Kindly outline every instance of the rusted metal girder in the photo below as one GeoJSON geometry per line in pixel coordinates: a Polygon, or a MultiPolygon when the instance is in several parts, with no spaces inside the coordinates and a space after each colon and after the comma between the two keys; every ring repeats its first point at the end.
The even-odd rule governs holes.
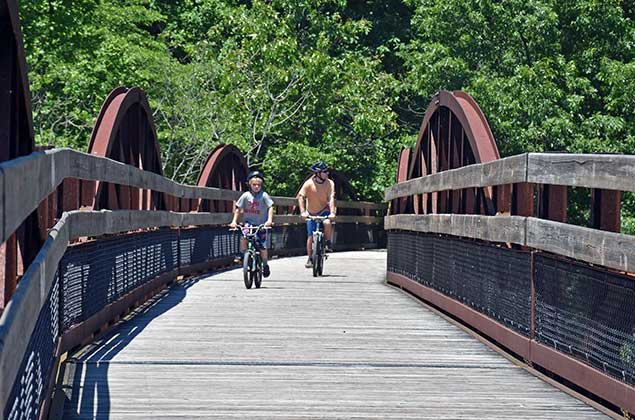
{"type": "MultiPolygon", "coordinates": [[[[153,119],[145,93],[139,88],[118,87],[111,92],[102,106],[91,136],[88,153],[109,158],[161,175],[163,174],[160,151],[153,119]]],[[[164,210],[168,207],[168,198],[166,194],[102,182],[90,182],[82,182],[82,205],[97,209],[119,209],[164,210]]]]}
{"type": "MultiPolygon", "coordinates": [[[[407,181],[409,162],[412,151],[410,148],[403,148],[400,152],[397,171],[396,180],[397,183],[407,181]]],[[[409,211],[408,209],[412,207],[412,197],[395,199],[391,203],[390,214],[403,214],[409,211]]]]}
{"type": "MultiPolygon", "coordinates": [[[[15,0],[0,0],[0,161],[6,161],[30,154],[34,147],[34,137],[31,104],[27,74],[27,69],[19,20],[17,4],[15,0]]],[[[37,212],[33,212],[7,241],[0,246],[0,313],[10,299],[16,287],[18,279],[35,257],[42,244],[40,236],[37,212]]]]}
{"type": "Polygon", "coordinates": [[[619,233],[621,230],[621,191],[598,189],[593,189],[591,195],[591,227],[598,229],[619,233]]]}
{"type": "MultiPolygon", "coordinates": [[[[498,159],[500,155],[487,121],[477,104],[468,94],[458,91],[440,91],[435,96],[425,112],[418,139],[408,163],[407,180],[476,163],[483,163],[498,159]]],[[[492,187],[450,192],[446,191],[426,194],[413,197],[413,211],[418,214],[437,213],[459,213],[496,214],[498,204],[504,207],[510,200],[510,189],[498,189],[496,198],[492,187]]]]}
{"type": "MultiPolygon", "coordinates": [[[[248,172],[248,168],[246,160],[243,154],[238,148],[233,145],[229,145],[221,144],[214,149],[208,157],[198,177],[197,186],[214,187],[237,191],[244,191],[248,172]]],[[[196,200],[195,206],[191,206],[199,211],[212,212],[232,212],[232,203],[226,201],[208,200],[196,200]]]]}

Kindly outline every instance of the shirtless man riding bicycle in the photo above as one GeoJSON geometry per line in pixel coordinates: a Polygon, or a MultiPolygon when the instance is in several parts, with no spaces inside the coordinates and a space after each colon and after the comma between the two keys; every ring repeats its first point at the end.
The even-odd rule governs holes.
{"type": "MultiPolygon", "coordinates": [[[[330,219],[334,219],[336,214],[335,199],[335,186],[333,181],[328,178],[329,172],[328,164],[320,161],[313,164],[310,168],[313,175],[303,185],[298,194],[298,201],[300,212],[303,217],[316,216],[322,216],[329,217],[324,223],[324,227],[327,249],[330,249],[333,231],[333,227],[330,219]]],[[[305,265],[306,268],[311,268],[313,264],[311,259],[312,251],[312,236],[313,232],[316,228],[316,223],[312,220],[307,220],[307,251],[308,259],[305,265]]]]}

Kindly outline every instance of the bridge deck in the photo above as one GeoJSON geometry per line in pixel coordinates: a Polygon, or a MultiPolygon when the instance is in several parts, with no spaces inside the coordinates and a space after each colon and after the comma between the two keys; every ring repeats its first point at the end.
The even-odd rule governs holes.
{"type": "Polygon", "coordinates": [[[76,380],[65,406],[65,418],[238,418],[242,419],[287,418],[300,419],[317,418],[432,418],[602,418],[603,414],[538,379],[408,297],[383,283],[386,253],[378,252],[335,253],[327,262],[323,279],[313,279],[299,257],[272,261],[272,277],[264,281],[261,290],[245,290],[238,269],[178,283],[142,313],[125,322],[106,339],[77,356],[68,373],[76,380]]]}

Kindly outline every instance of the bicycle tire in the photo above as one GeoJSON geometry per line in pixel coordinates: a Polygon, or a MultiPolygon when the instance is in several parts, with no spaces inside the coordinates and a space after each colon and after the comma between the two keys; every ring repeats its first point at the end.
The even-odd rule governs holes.
{"type": "Polygon", "coordinates": [[[259,288],[261,287],[262,279],[262,264],[260,255],[256,254],[256,268],[252,273],[253,277],[253,281],[255,288],[259,288]]]}
{"type": "Polygon", "coordinates": [[[248,289],[251,289],[253,281],[251,273],[252,257],[251,253],[247,251],[246,251],[243,258],[243,275],[245,287],[248,289]]]}
{"type": "Polygon", "coordinates": [[[318,275],[321,276],[323,275],[324,255],[323,250],[320,254],[318,261],[318,275]]]}
{"type": "Polygon", "coordinates": [[[319,237],[317,233],[313,233],[312,252],[312,271],[313,277],[317,277],[318,275],[318,267],[317,267],[319,255],[319,237]]]}

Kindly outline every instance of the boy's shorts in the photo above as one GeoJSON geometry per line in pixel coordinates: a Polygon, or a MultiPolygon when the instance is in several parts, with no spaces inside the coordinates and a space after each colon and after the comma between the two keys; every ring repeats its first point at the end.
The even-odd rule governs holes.
{"type": "MultiPolygon", "coordinates": [[[[314,220],[310,219],[306,221],[307,233],[308,236],[311,237],[313,232],[317,229],[317,222],[314,220]]],[[[315,215],[311,215],[314,216],[318,216],[325,217],[329,216],[330,212],[329,210],[325,210],[315,215]]]]}
{"type": "MultiPolygon", "coordinates": [[[[268,234],[266,229],[262,229],[257,233],[256,243],[259,248],[259,249],[263,249],[266,250],[270,248],[270,238],[268,234]]],[[[254,226],[248,223],[245,223],[245,226],[254,226]]],[[[245,230],[244,233],[247,233],[247,230],[245,230]]]]}

